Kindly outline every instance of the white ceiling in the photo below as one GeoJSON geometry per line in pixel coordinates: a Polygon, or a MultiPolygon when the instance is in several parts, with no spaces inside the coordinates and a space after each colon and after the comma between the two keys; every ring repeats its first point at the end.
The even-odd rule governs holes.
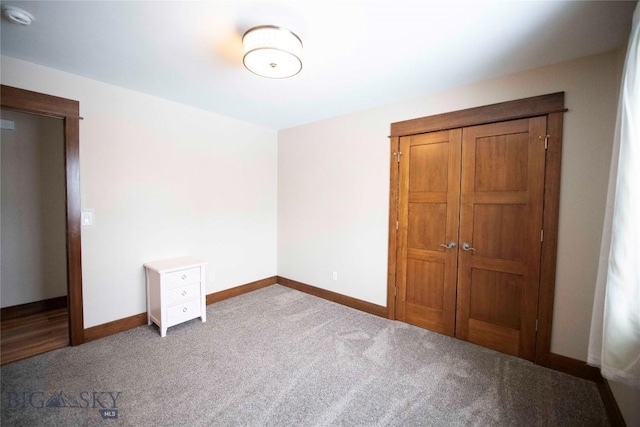
{"type": "Polygon", "coordinates": [[[1,50],[2,54],[176,101],[275,129],[281,129],[397,101],[426,95],[443,89],[610,50],[625,44],[629,33],[635,1],[528,1],[331,0],[317,1],[292,0],[253,1],[230,0],[193,2],[169,1],[137,2],[97,1],[66,2],[60,1],[2,1],[23,8],[35,15],[36,20],[29,28],[1,21],[1,50]],[[303,71],[293,78],[281,80],[262,79],[243,68],[241,36],[250,26],[272,24],[286,27],[299,35],[303,42],[303,71]]]}

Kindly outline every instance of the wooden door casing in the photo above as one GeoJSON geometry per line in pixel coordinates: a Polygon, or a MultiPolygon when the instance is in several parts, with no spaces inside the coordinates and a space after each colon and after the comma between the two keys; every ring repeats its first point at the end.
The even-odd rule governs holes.
{"type": "Polygon", "coordinates": [[[540,269],[541,237],[544,187],[546,116],[471,127],[463,129],[460,229],[460,244],[469,243],[474,250],[460,251],[459,256],[456,337],[500,351],[530,360],[535,358],[536,323],[540,269]]]}
{"type": "Polygon", "coordinates": [[[458,129],[400,138],[400,150],[403,155],[398,178],[400,184],[398,209],[399,239],[398,245],[399,257],[397,276],[398,280],[398,292],[396,306],[397,319],[448,335],[454,336],[455,326],[457,248],[444,248],[445,243],[458,241],[460,170],[461,143],[462,131],[458,129]]]}
{"type": "Polygon", "coordinates": [[[65,155],[66,207],[67,290],[69,313],[69,336],[71,345],[81,345],[84,341],[81,242],[81,223],[79,133],[79,101],[67,99],[30,91],[0,84],[0,101],[1,107],[26,113],[64,119],[65,155]]]}

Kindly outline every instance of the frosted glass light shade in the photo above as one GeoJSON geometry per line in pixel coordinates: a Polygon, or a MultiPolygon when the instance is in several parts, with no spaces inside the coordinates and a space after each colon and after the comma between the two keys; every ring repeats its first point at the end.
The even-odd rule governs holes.
{"type": "Polygon", "coordinates": [[[248,70],[258,75],[275,79],[291,77],[299,73],[302,67],[300,56],[302,49],[302,42],[293,32],[279,27],[266,25],[249,29],[243,36],[243,43],[245,54],[242,62],[248,70]]]}

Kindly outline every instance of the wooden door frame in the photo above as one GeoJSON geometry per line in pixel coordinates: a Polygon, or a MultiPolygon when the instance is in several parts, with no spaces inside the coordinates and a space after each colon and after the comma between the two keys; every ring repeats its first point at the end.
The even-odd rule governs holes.
{"type": "Polygon", "coordinates": [[[538,328],[536,338],[536,350],[535,363],[545,366],[550,366],[552,324],[557,255],[557,244],[560,192],[560,177],[563,122],[563,113],[567,111],[564,106],[564,91],[550,94],[527,98],[398,122],[391,124],[390,141],[390,192],[389,215],[387,311],[389,319],[395,319],[396,272],[397,262],[398,185],[399,176],[398,165],[400,137],[424,133],[547,115],[547,127],[549,144],[546,156],[543,223],[545,232],[541,255],[540,287],[538,309],[538,328]]]}
{"type": "Polygon", "coordinates": [[[69,316],[69,336],[71,345],[78,345],[84,343],[81,248],[81,217],[80,184],[79,133],[79,102],[77,101],[34,92],[4,85],[0,85],[0,102],[1,108],[27,113],[50,117],[63,120],[64,129],[65,159],[66,224],[67,280],[67,293],[69,316]]]}

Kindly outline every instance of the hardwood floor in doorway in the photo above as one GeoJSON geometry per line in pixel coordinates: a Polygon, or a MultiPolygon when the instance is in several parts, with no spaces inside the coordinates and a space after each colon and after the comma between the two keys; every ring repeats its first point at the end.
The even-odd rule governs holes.
{"type": "Polygon", "coordinates": [[[1,321],[0,350],[0,364],[3,365],[69,345],[69,319],[67,307],[1,321]]]}

